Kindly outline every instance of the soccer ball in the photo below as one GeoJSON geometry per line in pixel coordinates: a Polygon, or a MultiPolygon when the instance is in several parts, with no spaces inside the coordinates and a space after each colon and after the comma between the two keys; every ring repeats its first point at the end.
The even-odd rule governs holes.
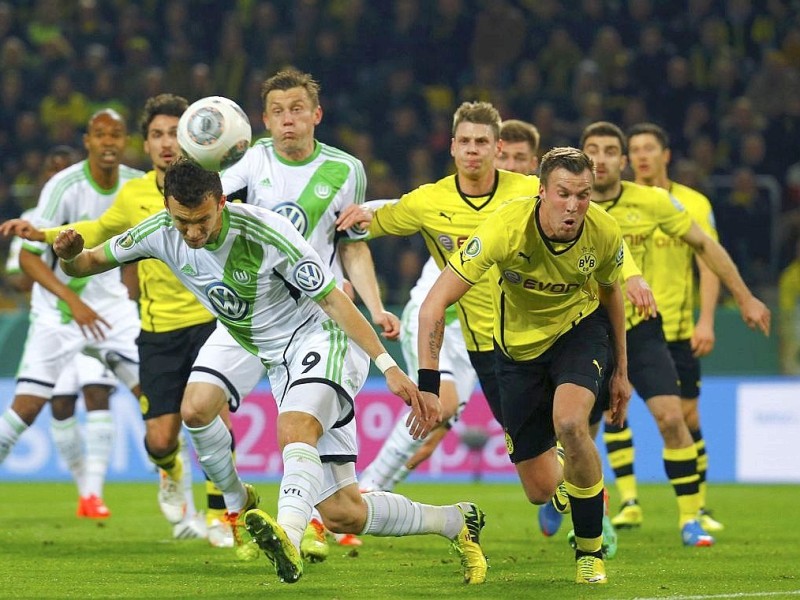
{"type": "Polygon", "coordinates": [[[184,155],[207,170],[219,172],[231,166],[240,160],[250,146],[252,133],[250,122],[244,111],[232,100],[219,96],[210,96],[198,100],[190,105],[178,121],[177,140],[184,155]]]}

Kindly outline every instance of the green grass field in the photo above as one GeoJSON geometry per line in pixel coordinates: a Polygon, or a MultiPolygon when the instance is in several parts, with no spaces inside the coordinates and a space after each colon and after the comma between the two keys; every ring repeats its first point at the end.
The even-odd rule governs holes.
{"type": "MultiPolygon", "coordinates": [[[[666,484],[642,486],[641,501],[645,511],[645,525],[638,531],[620,532],[619,555],[607,563],[610,585],[586,587],[574,584],[574,558],[565,541],[567,522],[557,536],[545,540],[537,529],[535,508],[526,504],[518,484],[407,484],[397,490],[423,502],[446,503],[467,499],[477,501],[488,515],[482,542],[491,567],[484,586],[464,586],[457,561],[446,540],[435,536],[404,538],[368,538],[356,553],[335,545],[327,562],[307,565],[303,579],[295,585],[280,584],[266,558],[250,563],[238,563],[231,550],[214,549],[201,540],[175,541],[155,502],[156,484],[108,484],[105,498],[114,515],[105,523],[74,518],[76,497],[71,483],[1,483],[5,524],[0,531],[0,598],[288,598],[339,599],[472,598],[535,599],[712,598],[800,598],[800,520],[797,515],[800,489],[796,486],[713,485],[710,494],[715,514],[727,527],[713,548],[682,548],[676,523],[674,498],[666,484]]],[[[275,510],[276,484],[258,484],[264,510],[275,510]]]]}

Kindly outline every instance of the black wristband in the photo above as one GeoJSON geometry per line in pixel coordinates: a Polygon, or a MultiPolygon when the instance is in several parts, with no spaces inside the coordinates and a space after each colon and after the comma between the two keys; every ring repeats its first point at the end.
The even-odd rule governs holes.
{"type": "Polygon", "coordinates": [[[418,369],[418,387],[421,392],[429,392],[439,396],[441,375],[438,370],[430,369],[418,369]]]}

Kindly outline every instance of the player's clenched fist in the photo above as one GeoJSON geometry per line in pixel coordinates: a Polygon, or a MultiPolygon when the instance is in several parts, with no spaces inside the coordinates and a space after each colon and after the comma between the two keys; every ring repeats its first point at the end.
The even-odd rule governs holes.
{"type": "Polygon", "coordinates": [[[66,261],[71,261],[82,252],[84,245],[84,241],[81,235],[73,229],[67,229],[58,234],[53,244],[54,253],[60,258],[66,261]]]}

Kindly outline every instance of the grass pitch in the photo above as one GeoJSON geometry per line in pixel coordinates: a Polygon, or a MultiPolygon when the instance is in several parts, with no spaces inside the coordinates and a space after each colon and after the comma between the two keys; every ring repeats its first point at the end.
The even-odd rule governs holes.
{"type": "MultiPolygon", "coordinates": [[[[175,541],[156,504],[156,481],[151,484],[115,483],[107,485],[106,500],[114,515],[104,523],[75,518],[76,495],[70,483],[1,483],[5,525],[0,529],[0,598],[311,598],[318,600],[437,598],[569,599],[678,598],[800,598],[800,521],[797,517],[800,489],[796,486],[712,485],[709,494],[714,513],[726,526],[713,548],[683,548],[677,528],[675,500],[667,484],[641,486],[640,499],[646,516],[642,529],[619,532],[620,543],[617,558],[607,562],[610,584],[603,586],[580,586],[574,583],[575,570],[573,554],[566,543],[567,519],[557,537],[543,538],[537,529],[536,508],[526,503],[518,483],[405,484],[397,490],[419,501],[440,504],[469,499],[478,503],[488,516],[482,539],[491,569],[483,586],[463,585],[458,560],[443,537],[427,536],[404,538],[364,538],[364,545],[355,552],[333,544],[330,558],[324,563],[306,565],[304,578],[294,585],[280,584],[265,557],[250,563],[237,562],[231,550],[214,549],[201,540],[175,541]]],[[[262,508],[274,512],[278,485],[261,482],[262,508]]]]}

